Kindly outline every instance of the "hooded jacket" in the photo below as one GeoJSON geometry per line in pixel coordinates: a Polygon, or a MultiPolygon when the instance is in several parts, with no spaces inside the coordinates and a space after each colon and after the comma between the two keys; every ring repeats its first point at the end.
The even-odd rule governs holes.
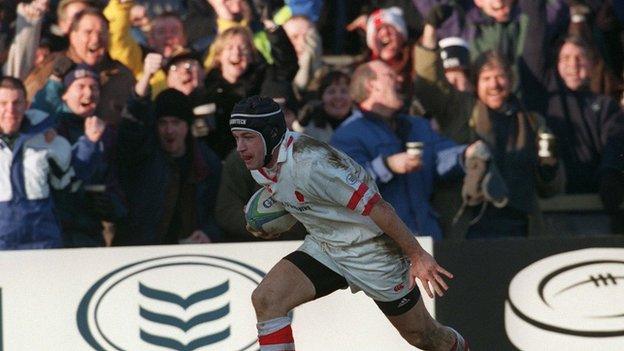
{"type": "Polygon", "coordinates": [[[65,138],[56,136],[51,142],[47,142],[44,133],[54,126],[55,120],[42,111],[28,110],[20,130],[12,146],[4,140],[0,140],[0,249],[34,249],[62,247],[61,231],[58,220],[55,215],[55,207],[51,196],[53,191],[62,189],[68,186],[73,178],[81,178],[90,172],[98,158],[98,151],[94,144],[85,138],[78,141],[73,149],[65,138]]]}

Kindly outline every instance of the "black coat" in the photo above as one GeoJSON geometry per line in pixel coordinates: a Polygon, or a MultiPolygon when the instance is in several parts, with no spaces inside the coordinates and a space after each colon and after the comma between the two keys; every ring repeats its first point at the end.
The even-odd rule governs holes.
{"type": "Polygon", "coordinates": [[[250,65],[245,73],[233,84],[225,80],[218,69],[211,70],[206,77],[203,91],[195,93],[205,103],[216,103],[215,117],[216,129],[209,134],[207,138],[208,144],[223,160],[234,147],[235,143],[229,128],[229,120],[231,111],[234,105],[243,98],[260,94],[264,86],[282,82],[292,82],[298,70],[297,56],[292,45],[282,27],[271,33],[267,33],[271,46],[271,53],[275,62],[272,66],[262,59],[250,65]]]}
{"type": "Polygon", "coordinates": [[[527,40],[520,68],[523,92],[526,104],[530,109],[538,112],[544,116],[547,124],[557,138],[558,152],[566,170],[566,193],[598,192],[602,175],[611,171],[622,172],[624,168],[624,160],[621,156],[624,152],[624,113],[618,104],[610,97],[592,92],[587,87],[573,92],[566,87],[555,68],[548,65],[547,55],[549,44],[545,36],[545,26],[539,19],[544,17],[544,7],[535,7],[536,13],[531,17],[537,19],[530,24],[528,36],[535,40],[527,40]]]}

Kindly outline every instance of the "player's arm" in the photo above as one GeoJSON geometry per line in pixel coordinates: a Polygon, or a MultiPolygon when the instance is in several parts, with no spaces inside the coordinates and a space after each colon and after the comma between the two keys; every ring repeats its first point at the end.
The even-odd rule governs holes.
{"type": "Polygon", "coordinates": [[[393,239],[411,261],[410,276],[410,289],[412,288],[416,277],[420,280],[428,295],[432,298],[434,297],[433,291],[441,297],[448,288],[442,275],[450,278],[454,276],[436,263],[434,258],[422,248],[414,236],[401,219],[400,219],[391,205],[381,198],[373,207],[370,212],[369,216],[381,230],[393,239]]]}

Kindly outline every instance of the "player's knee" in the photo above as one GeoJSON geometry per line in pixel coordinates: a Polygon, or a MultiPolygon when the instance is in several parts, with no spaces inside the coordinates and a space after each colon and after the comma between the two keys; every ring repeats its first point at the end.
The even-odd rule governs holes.
{"type": "Polygon", "coordinates": [[[261,314],[267,311],[273,310],[278,307],[278,301],[276,298],[276,294],[270,292],[270,289],[263,288],[262,286],[258,286],[253,292],[251,297],[253,306],[257,313],[261,314]]]}

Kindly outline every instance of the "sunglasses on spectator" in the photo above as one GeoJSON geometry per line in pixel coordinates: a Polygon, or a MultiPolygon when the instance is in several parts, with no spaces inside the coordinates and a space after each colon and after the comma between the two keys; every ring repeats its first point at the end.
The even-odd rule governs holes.
{"type": "Polygon", "coordinates": [[[182,62],[171,65],[170,70],[170,71],[174,71],[185,70],[191,72],[189,71],[194,71],[198,70],[199,66],[197,62],[191,61],[186,61],[182,62]]]}

